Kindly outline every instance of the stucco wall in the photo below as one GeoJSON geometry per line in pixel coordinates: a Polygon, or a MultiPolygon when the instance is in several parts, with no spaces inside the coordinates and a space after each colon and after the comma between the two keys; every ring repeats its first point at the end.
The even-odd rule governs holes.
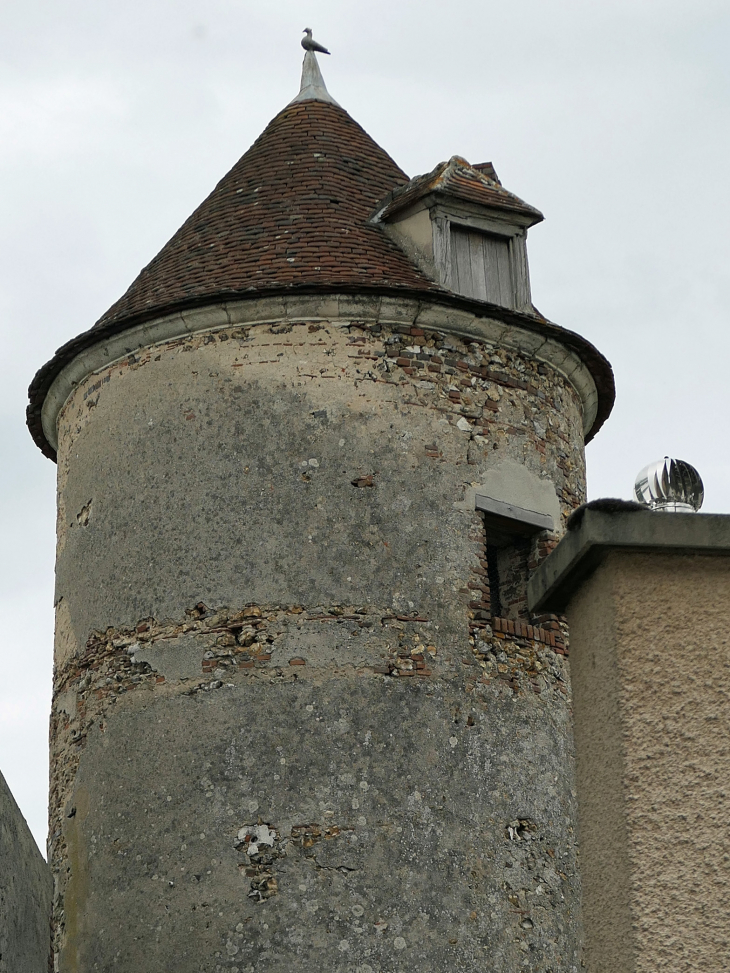
{"type": "Polygon", "coordinates": [[[121,968],[167,969],[171,954],[180,973],[294,969],[417,969],[578,970],[580,948],[579,885],[576,873],[569,678],[566,659],[535,630],[517,637],[475,628],[483,578],[481,525],[473,498],[486,472],[512,463],[551,485],[564,514],[583,500],[582,414],[575,389],[557,372],[510,350],[404,325],[402,329],[349,320],[230,327],[166,342],[117,362],[80,383],[60,415],[56,670],[52,740],[56,947],[62,973],[118,963],[121,968]]]}
{"type": "Polygon", "coordinates": [[[49,868],[39,851],[24,819],[1,773],[0,775],[0,973],[47,973],[50,955],[50,927],[52,882],[49,868]]]}
{"type": "Polygon", "coordinates": [[[720,556],[612,552],[567,606],[571,633],[571,666],[575,698],[575,724],[587,964],[592,973],[653,973],[658,969],[707,972],[730,968],[727,897],[730,880],[730,801],[728,785],[730,778],[730,634],[727,624],[730,559],[720,556]]]}

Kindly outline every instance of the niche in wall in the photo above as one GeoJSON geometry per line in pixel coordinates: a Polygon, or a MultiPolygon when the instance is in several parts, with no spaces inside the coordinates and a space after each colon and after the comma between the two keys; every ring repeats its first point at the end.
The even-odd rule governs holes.
{"type": "Polygon", "coordinates": [[[488,586],[489,590],[489,612],[491,616],[525,620],[529,619],[527,600],[527,585],[533,542],[536,535],[545,530],[553,531],[554,523],[550,515],[527,509],[499,500],[477,494],[474,502],[484,522],[488,586]]]}

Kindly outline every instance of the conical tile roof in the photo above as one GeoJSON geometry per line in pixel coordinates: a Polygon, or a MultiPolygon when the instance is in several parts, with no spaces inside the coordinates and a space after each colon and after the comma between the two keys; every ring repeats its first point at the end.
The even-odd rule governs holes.
{"type": "Polygon", "coordinates": [[[397,186],[409,182],[405,173],[341,107],[319,99],[291,103],[271,121],[263,133],[141,273],[120,300],[100,319],[96,326],[166,311],[194,303],[304,285],[324,288],[353,287],[364,290],[386,286],[432,291],[438,289],[370,219],[377,202],[397,186]]]}
{"type": "Polygon", "coordinates": [[[29,388],[28,426],[43,454],[55,459],[55,449],[43,430],[43,405],[58,375],[84,351],[140,323],[181,310],[224,301],[296,291],[306,293],[396,294],[492,314],[551,338],[575,350],[594,375],[600,400],[592,436],[611,409],[614,383],[609,365],[590,343],[534,314],[512,311],[450,293],[426,276],[385,233],[381,222],[384,207],[390,203],[396,211],[405,199],[419,199],[427,182],[435,176],[440,191],[456,195],[477,194],[479,203],[505,203],[537,222],[541,214],[504,190],[492,169],[472,167],[458,158],[413,182],[328,93],[313,54],[307,52],[299,95],[269,123],[263,133],[95,326],[67,342],[38,371],[29,388]]]}

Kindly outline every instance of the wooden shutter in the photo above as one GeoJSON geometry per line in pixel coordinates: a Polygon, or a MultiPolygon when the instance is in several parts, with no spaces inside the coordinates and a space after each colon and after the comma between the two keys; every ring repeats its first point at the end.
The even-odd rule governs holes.
{"type": "Polygon", "coordinates": [[[463,295],[507,307],[515,307],[514,285],[510,260],[510,247],[508,238],[451,225],[451,279],[453,290],[463,295]]]}

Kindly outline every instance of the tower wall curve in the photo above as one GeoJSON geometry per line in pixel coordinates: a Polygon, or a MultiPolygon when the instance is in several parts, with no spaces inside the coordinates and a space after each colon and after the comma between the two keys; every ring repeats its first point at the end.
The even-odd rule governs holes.
{"type": "Polygon", "coordinates": [[[333,296],[250,301],[186,312],[120,336],[127,345],[92,348],[58,377],[47,399],[46,432],[57,436],[59,474],[55,684],[51,732],[51,862],[56,875],[55,948],[61,972],[107,967],[167,970],[171,955],[181,973],[294,969],[578,969],[580,946],[569,676],[564,635],[555,619],[530,619],[506,578],[498,618],[487,530],[474,500],[491,482],[515,483],[516,497],[540,496],[555,513],[555,532],[536,535],[521,546],[525,570],[549,550],[569,513],[585,499],[583,439],[595,389],[588,371],[565,347],[497,321],[401,302],[333,296]]]}

